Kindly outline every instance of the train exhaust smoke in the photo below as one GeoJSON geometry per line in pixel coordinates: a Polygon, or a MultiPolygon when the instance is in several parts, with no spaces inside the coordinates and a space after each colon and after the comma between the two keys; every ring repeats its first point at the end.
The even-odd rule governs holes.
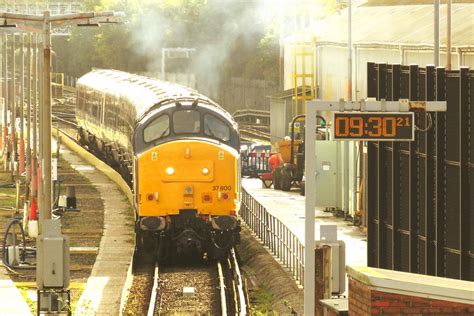
{"type": "Polygon", "coordinates": [[[173,8],[150,2],[144,5],[143,13],[139,16],[132,32],[133,45],[136,52],[147,59],[147,72],[158,78],[161,72],[161,48],[183,47],[196,49],[189,61],[181,60],[187,67],[180,67],[175,60],[167,59],[166,66],[166,71],[190,72],[194,74],[196,79],[196,88],[201,92],[213,98],[218,98],[218,92],[224,75],[235,76],[226,69],[227,63],[239,58],[233,54],[239,46],[245,46],[256,34],[260,36],[266,32],[269,22],[278,12],[278,5],[268,5],[269,1],[239,1],[235,0],[219,1],[208,0],[201,3],[190,2],[185,5],[177,5],[173,8]],[[178,20],[184,16],[186,20],[178,20]],[[183,9],[187,14],[182,14],[183,9]],[[203,19],[207,23],[202,23],[203,19]]]}

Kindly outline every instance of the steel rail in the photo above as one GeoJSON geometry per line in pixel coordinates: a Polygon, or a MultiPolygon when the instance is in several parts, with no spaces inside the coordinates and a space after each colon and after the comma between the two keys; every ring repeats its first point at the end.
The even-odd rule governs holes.
{"type": "Polygon", "coordinates": [[[227,307],[226,288],[222,266],[221,262],[217,262],[217,266],[219,281],[220,292],[221,306],[221,314],[223,315],[227,315],[227,307]]]}
{"type": "Polygon", "coordinates": [[[155,265],[154,271],[153,282],[153,286],[151,291],[149,307],[148,308],[147,316],[153,316],[156,308],[156,301],[158,288],[159,278],[159,267],[157,262],[155,265]]]}
{"type": "Polygon", "coordinates": [[[83,147],[83,146],[78,143],[77,139],[68,133],[63,130],[64,129],[57,128],[57,131],[63,134],[76,144],[83,148],[83,149],[87,151],[88,150],[83,147]]]}
{"type": "Polygon", "coordinates": [[[64,119],[56,115],[52,115],[53,119],[60,121],[64,123],[72,126],[77,127],[77,123],[64,119]]]}
{"type": "Polygon", "coordinates": [[[251,138],[260,140],[265,141],[270,141],[270,134],[268,134],[263,132],[241,128],[239,129],[239,133],[240,133],[242,138],[251,138]]]}
{"type": "Polygon", "coordinates": [[[243,281],[239,266],[237,260],[234,248],[232,248],[230,252],[231,256],[231,263],[234,269],[235,274],[236,278],[238,300],[239,304],[238,308],[239,314],[243,316],[247,314],[247,306],[246,297],[244,292],[244,288],[243,281]]]}

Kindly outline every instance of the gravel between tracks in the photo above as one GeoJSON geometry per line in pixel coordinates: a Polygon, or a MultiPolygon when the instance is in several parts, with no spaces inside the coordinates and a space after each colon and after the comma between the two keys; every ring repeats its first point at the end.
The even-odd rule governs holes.
{"type": "Polygon", "coordinates": [[[157,307],[155,310],[155,315],[166,313],[207,314],[215,315],[220,312],[217,275],[216,267],[215,263],[201,263],[203,264],[172,266],[161,266],[159,276],[160,276],[159,287],[157,298],[157,307]],[[187,297],[183,296],[183,287],[195,287],[195,292],[194,296],[187,297]]]}
{"type": "Polygon", "coordinates": [[[150,297],[152,285],[153,285],[153,275],[150,268],[150,271],[142,272],[135,274],[133,278],[133,282],[129,292],[126,304],[123,313],[124,316],[141,315],[147,315],[148,307],[148,301],[150,297]]]}

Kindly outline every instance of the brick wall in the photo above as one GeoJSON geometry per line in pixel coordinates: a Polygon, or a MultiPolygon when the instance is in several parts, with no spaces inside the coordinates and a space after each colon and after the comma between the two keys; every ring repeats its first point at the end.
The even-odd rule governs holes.
{"type": "Polygon", "coordinates": [[[335,311],[329,310],[327,312],[327,316],[338,316],[338,315],[335,311]]]}
{"type": "Polygon", "coordinates": [[[366,315],[370,314],[375,315],[397,314],[408,315],[474,315],[474,304],[465,304],[449,301],[426,298],[406,295],[396,294],[378,291],[354,278],[349,278],[349,315],[366,315]]]}

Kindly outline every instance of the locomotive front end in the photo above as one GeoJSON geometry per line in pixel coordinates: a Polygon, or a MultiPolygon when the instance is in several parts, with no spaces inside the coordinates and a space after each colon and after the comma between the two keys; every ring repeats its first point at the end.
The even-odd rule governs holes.
{"type": "Polygon", "coordinates": [[[183,107],[162,108],[145,121],[137,131],[142,134],[144,149],[135,158],[136,177],[135,181],[136,191],[136,204],[138,212],[137,229],[141,237],[141,242],[157,248],[159,258],[163,259],[174,253],[180,256],[193,254],[216,258],[239,242],[240,225],[236,217],[240,206],[239,155],[235,145],[238,136],[232,125],[225,118],[205,107],[183,107]]]}

